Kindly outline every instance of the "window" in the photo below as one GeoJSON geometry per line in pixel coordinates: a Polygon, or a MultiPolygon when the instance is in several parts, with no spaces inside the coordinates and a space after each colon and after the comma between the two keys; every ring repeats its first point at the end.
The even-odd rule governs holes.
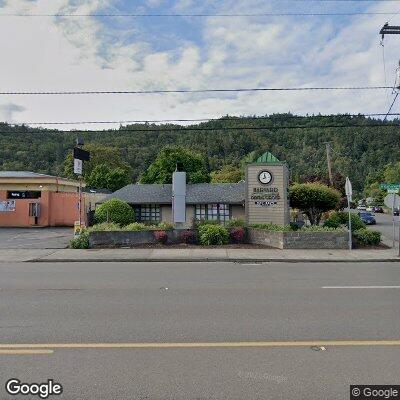
{"type": "Polygon", "coordinates": [[[136,206],[135,209],[136,220],[140,222],[160,222],[161,220],[160,206],[155,204],[143,204],[145,205],[136,206]]]}
{"type": "Polygon", "coordinates": [[[41,191],[8,191],[7,194],[7,199],[37,199],[41,198],[41,191]]]}
{"type": "Polygon", "coordinates": [[[199,204],[195,206],[195,216],[196,220],[213,220],[223,222],[230,220],[230,206],[227,204],[219,204],[199,204]]]}

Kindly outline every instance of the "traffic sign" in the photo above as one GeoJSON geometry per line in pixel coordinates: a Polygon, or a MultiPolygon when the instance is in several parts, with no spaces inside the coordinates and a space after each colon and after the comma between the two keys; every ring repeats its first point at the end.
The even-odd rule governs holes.
{"type": "Polygon", "coordinates": [[[399,189],[387,189],[387,192],[390,194],[397,194],[399,193],[399,189]]]}
{"type": "Polygon", "coordinates": [[[74,159],[74,173],[78,175],[82,175],[82,160],[78,159],[74,159]]]}
{"type": "Polygon", "coordinates": [[[394,208],[399,208],[400,206],[400,196],[396,194],[389,194],[385,197],[384,202],[384,204],[389,208],[393,209],[394,208]]]}
{"type": "Polygon", "coordinates": [[[348,177],[346,177],[345,190],[346,196],[351,203],[352,200],[352,186],[351,182],[348,177]]]}
{"type": "Polygon", "coordinates": [[[395,189],[400,189],[400,183],[395,184],[381,183],[380,185],[380,189],[384,190],[395,189]]]}

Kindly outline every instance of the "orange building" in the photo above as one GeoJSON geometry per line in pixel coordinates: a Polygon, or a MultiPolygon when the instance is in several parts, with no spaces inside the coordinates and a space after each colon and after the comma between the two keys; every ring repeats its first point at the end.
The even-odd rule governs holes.
{"type": "MultiPolygon", "coordinates": [[[[79,182],[63,178],[31,172],[23,171],[0,171],[0,227],[59,226],[73,226],[75,221],[79,221],[79,182]]],[[[82,210],[85,210],[84,202],[85,196],[82,196],[82,210]]],[[[82,212],[82,221],[85,221],[85,212],[82,212]]]]}

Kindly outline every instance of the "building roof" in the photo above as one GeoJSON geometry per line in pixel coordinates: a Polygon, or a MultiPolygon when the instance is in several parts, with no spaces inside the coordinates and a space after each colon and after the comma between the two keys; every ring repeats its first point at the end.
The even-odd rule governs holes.
{"type": "Polygon", "coordinates": [[[0,171],[0,178],[57,178],[54,176],[37,173],[29,171],[0,171]]]}
{"type": "Polygon", "coordinates": [[[264,154],[259,157],[256,161],[256,163],[280,163],[280,160],[275,157],[274,155],[269,152],[265,152],[264,154]]]}
{"type": "MultiPolygon", "coordinates": [[[[186,202],[188,204],[220,203],[239,204],[243,203],[245,199],[245,185],[243,181],[239,183],[217,184],[204,183],[187,185],[186,202]]],[[[172,184],[131,184],[105,197],[104,201],[115,198],[125,201],[132,204],[168,204],[172,203],[172,184]]]]}

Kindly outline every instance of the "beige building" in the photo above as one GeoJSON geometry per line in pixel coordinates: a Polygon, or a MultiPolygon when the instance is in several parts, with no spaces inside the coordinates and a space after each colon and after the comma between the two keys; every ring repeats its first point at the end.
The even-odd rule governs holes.
{"type": "Polygon", "coordinates": [[[188,228],[193,226],[195,221],[206,220],[213,220],[225,223],[232,219],[240,219],[246,221],[249,225],[259,223],[272,223],[280,225],[289,225],[288,181],[289,175],[286,164],[281,162],[269,153],[266,153],[254,163],[247,166],[246,180],[238,183],[216,184],[207,183],[195,184],[186,184],[186,172],[174,172],[172,184],[131,184],[106,197],[103,201],[113,198],[117,198],[131,204],[135,211],[137,221],[151,224],[155,224],[162,221],[172,223],[177,227],[188,228]]]}

